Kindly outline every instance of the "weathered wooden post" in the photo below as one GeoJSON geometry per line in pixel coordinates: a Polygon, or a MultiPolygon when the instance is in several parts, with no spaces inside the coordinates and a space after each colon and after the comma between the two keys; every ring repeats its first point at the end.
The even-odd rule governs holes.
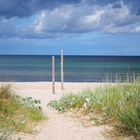
{"type": "Polygon", "coordinates": [[[52,56],[52,93],[55,94],[55,56],[52,56]]]}
{"type": "Polygon", "coordinates": [[[62,48],[61,50],[61,90],[64,90],[64,68],[62,67],[64,67],[63,63],[64,63],[63,50],[62,48]]]}

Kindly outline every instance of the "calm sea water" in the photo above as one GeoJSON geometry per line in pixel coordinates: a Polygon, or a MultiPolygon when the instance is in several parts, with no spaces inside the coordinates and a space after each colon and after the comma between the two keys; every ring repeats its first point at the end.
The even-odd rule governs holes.
{"type": "MultiPolygon", "coordinates": [[[[112,80],[116,79],[116,75],[119,75],[123,80],[128,75],[130,77],[135,74],[135,76],[139,78],[140,76],[140,56],[135,56],[131,57],[125,56],[64,56],[64,70],[65,76],[64,80],[68,82],[102,82],[107,80],[108,79],[112,80]]],[[[51,81],[51,56],[39,56],[27,55],[29,56],[19,55],[20,56],[15,55],[9,56],[11,55],[1,55],[0,58],[0,81],[10,81],[8,80],[17,81],[51,81]]],[[[60,81],[60,56],[56,56],[56,81],[60,81]]]]}

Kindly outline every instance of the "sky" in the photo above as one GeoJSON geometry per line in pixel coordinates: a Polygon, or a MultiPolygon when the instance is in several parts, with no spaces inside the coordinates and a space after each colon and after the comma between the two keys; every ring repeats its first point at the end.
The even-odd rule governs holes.
{"type": "Polygon", "coordinates": [[[31,54],[36,55],[56,55],[60,54],[60,50],[63,49],[65,55],[127,55],[140,56],[140,0],[0,0],[0,54],[14,54],[21,55],[19,54],[27,55],[31,54]]]}

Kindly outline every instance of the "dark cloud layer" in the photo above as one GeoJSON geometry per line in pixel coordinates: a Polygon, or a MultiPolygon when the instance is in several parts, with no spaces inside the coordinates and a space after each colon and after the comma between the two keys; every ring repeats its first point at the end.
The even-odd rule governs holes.
{"type": "Polygon", "coordinates": [[[31,9],[30,1],[26,0],[21,1],[23,0],[1,0],[0,3],[0,16],[2,16],[8,18],[16,16],[21,17],[31,15],[33,12],[31,9]]]}
{"type": "Polygon", "coordinates": [[[120,4],[121,1],[130,8],[131,12],[136,14],[139,15],[140,13],[140,0],[84,0],[84,2],[90,4],[103,6],[107,4],[113,4],[114,6],[114,8],[122,6],[120,4]]]}
{"type": "Polygon", "coordinates": [[[67,0],[69,1],[65,0],[0,0],[0,16],[2,16],[8,18],[15,17],[13,16],[20,17],[24,17],[29,16],[35,13],[40,10],[47,9],[51,9],[61,5],[62,4],[71,4],[80,2],[80,0],[67,0]]]}
{"type": "Polygon", "coordinates": [[[12,37],[27,38],[53,38],[61,36],[68,34],[93,32],[93,31],[109,33],[140,33],[140,0],[0,0],[0,38],[4,37],[8,38],[12,37]],[[27,18],[31,18],[32,21],[29,24],[27,18]],[[19,23],[16,21],[18,20],[22,21],[19,23]],[[24,24],[20,27],[20,23],[24,24]],[[32,19],[33,16],[36,19],[32,19]]]}
{"type": "MultiPolygon", "coordinates": [[[[77,4],[82,2],[88,4],[97,5],[101,5],[99,6],[105,5],[110,3],[111,5],[112,3],[114,4],[114,8],[120,6],[120,0],[0,0],[0,16],[7,17],[5,18],[10,18],[15,16],[20,17],[24,17],[29,16],[35,13],[40,10],[47,9],[52,9],[58,6],[66,4],[77,4]]],[[[130,7],[133,13],[140,14],[140,0],[121,0],[130,7]]]]}

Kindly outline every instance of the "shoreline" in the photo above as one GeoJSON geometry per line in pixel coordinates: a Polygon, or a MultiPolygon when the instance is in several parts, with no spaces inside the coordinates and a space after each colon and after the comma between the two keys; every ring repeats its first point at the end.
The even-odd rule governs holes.
{"type": "MultiPolygon", "coordinates": [[[[96,82],[64,82],[64,90],[62,91],[73,90],[71,91],[76,90],[92,89],[95,89],[97,87],[107,85],[114,84],[116,83],[112,83],[96,82]]],[[[14,88],[19,89],[42,89],[51,90],[52,88],[52,82],[0,82],[0,84],[6,83],[10,83],[12,84],[14,88]]],[[[55,82],[55,89],[57,90],[61,90],[61,82],[55,82]]]]}

